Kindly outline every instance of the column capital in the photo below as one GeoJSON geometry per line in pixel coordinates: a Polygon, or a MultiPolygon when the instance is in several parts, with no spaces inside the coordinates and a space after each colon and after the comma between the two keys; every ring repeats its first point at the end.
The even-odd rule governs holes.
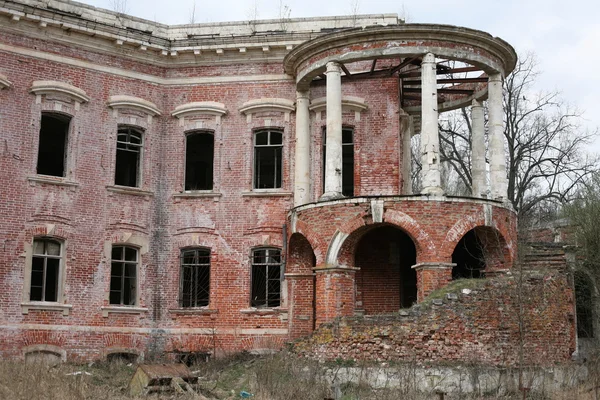
{"type": "Polygon", "coordinates": [[[483,107],[483,103],[480,101],[476,99],[473,99],[472,102],[471,106],[472,108],[483,107]]]}
{"type": "Polygon", "coordinates": [[[310,95],[310,91],[309,90],[299,91],[297,89],[296,94],[296,99],[304,99],[308,100],[310,95]]]}
{"type": "Polygon", "coordinates": [[[457,264],[456,263],[432,262],[427,262],[423,263],[419,263],[412,266],[411,268],[417,270],[441,270],[439,269],[445,270],[454,268],[457,264]]]}
{"type": "Polygon", "coordinates": [[[422,63],[435,63],[435,55],[432,53],[426,53],[423,58],[422,63]]]}
{"type": "Polygon", "coordinates": [[[490,83],[491,82],[502,82],[502,76],[500,73],[496,73],[494,74],[490,74],[488,79],[490,83]]]}
{"type": "Polygon", "coordinates": [[[341,66],[339,62],[335,61],[331,61],[326,64],[326,73],[330,73],[331,72],[336,73],[340,73],[341,75],[341,66]]]}

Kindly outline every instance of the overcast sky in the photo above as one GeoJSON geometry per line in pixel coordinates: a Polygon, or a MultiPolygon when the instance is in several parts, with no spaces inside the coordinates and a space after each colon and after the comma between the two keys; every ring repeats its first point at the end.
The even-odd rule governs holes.
{"type": "MultiPolygon", "coordinates": [[[[396,13],[414,23],[437,23],[457,25],[486,31],[507,41],[514,46],[518,53],[536,52],[542,74],[539,78],[539,90],[559,90],[567,102],[585,111],[586,125],[591,130],[600,125],[600,73],[596,70],[600,65],[600,1],[596,0],[477,0],[404,0],[359,0],[358,5],[360,14],[383,13],[396,13]]],[[[180,24],[189,23],[194,0],[127,0],[127,9],[129,14],[167,24],[180,24]]],[[[211,22],[247,20],[255,0],[220,0],[216,1],[196,0],[196,22],[211,22]]],[[[350,14],[355,0],[282,0],[291,10],[291,17],[309,17],[350,14]]],[[[258,0],[259,19],[277,18],[279,14],[280,0],[258,0]]],[[[114,0],[79,0],[91,5],[111,9],[114,0]]]]}

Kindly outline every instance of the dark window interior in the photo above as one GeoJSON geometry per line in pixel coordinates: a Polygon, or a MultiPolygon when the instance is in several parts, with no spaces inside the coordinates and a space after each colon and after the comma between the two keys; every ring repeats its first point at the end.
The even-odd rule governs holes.
{"type": "Polygon", "coordinates": [[[452,272],[452,279],[469,278],[478,278],[482,277],[486,266],[483,245],[477,235],[475,230],[471,230],[465,234],[461,240],[458,243],[452,255],[452,262],[456,264],[452,272]]]}
{"type": "Polygon", "coordinates": [[[59,274],[61,258],[61,243],[51,239],[36,239],[33,246],[32,265],[31,275],[30,298],[31,301],[43,301],[54,302],[58,301],[59,274]]]}
{"type": "Polygon", "coordinates": [[[252,260],[252,279],[251,302],[251,306],[256,307],[277,307],[280,305],[281,291],[281,253],[279,249],[267,248],[269,249],[258,249],[253,251],[252,260]]]}
{"type": "Polygon", "coordinates": [[[592,285],[590,280],[583,273],[575,273],[574,278],[576,302],[577,336],[580,338],[593,338],[594,336],[593,316],[594,302],[592,285]]]}
{"type": "Polygon", "coordinates": [[[210,283],[210,250],[206,249],[186,249],[181,252],[180,303],[180,307],[198,307],[209,305],[210,283]]]}
{"type": "Polygon", "coordinates": [[[138,358],[138,355],[134,353],[129,353],[120,352],[116,353],[111,353],[107,355],[107,361],[111,363],[121,363],[125,364],[136,363],[138,358]]]}
{"type": "MultiPolygon", "coordinates": [[[[354,153],[353,134],[353,130],[345,128],[342,131],[342,194],[347,197],[351,197],[354,196],[354,153]]],[[[323,180],[323,191],[325,187],[325,177],[326,155],[326,131],[324,128],[323,133],[323,175],[322,173],[323,180]]]]}
{"type": "Polygon", "coordinates": [[[65,160],[67,139],[70,121],[69,117],[58,114],[43,113],[41,119],[41,125],[39,137],[39,144],[37,166],[37,174],[65,177],[65,160]]]}
{"type": "Polygon", "coordinates": [[[134,128],[128,127],[122,127],[118,129],[117,142],[116,164],[115,173],[115,184],[124,186],[137,187],[139,182],[140,156],[142,148],[142,132],[134,128]]]}
{"type": "Polygon", "coordinates": [[[213,170],[214,148],[214,136],[210,133],[202,132],[187,134],[186,142],[185,190],[213,190],[213,170]]]}
{"type": "Polygon", "coordinates": [[[277,188],[281,188],[282,184],[282,132],[266,130],[255,133],[255,152],[254,156],[255,160],[254,171],[254,188],[262,189],[277,188]]]}
{"type": "Polygon", "coordinates": [[[109,300],[110,304],[123,305],[136,305],[136,284],[138,249],[126,246],[113,246],[112,251],[110,289],[109,300]]]}

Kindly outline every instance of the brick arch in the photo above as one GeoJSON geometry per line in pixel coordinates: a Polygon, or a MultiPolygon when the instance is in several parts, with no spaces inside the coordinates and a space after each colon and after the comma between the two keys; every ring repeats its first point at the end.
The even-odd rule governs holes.
{"type": "Polygon", "coordinates": [[[384,211],[383,221],[396,227],[402,230],[409,235],[415,245],[417,254],[417,263],[422,258],[425,253],[433,253],[436,251],[437,247],[427,232],[421,227],[417,221],[407,214],[397,210],[391,209],[384,211]]]}
{"type": "Polygon", "coordinates": [[[305,236],[300,233],[296,232],[289,238],[286,272],[291,273],[312,273],[314,252],[312,246],[305,236]]]}
{"type": "Polygon", "coordinates": [[[504,255],[506,264],[512,266],[514,256],[513,252],[514,246],[512,242],[508,227],[506,227],[495,215],[492,220],[492,224],[486,224],[483,213],[477,214],[472,214],[462,218],[453,225],[448,232],[443,243],[440,248],[439,257],[446,259],[451,259],[454,251],[458,243],[464,236],[468,232],[476,228],[485,228],[490,229],[497,233],[504,248],[504,255]]]}
{"type": "Polygon", "coordinates": [[[325,258],[327,253],[328,245],[324,238],[311,228],[310,225],[303,221],[297,220],[296,224],[296,228],[294,233],[299,233],[304,236],[311,246],[315,256],[317,265],[321,265],[325,262],[325,258]]]}

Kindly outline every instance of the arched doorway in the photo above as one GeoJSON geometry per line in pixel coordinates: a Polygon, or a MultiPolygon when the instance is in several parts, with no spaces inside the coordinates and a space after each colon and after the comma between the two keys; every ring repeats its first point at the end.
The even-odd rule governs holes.
{"type": "Polygon", "coordinates": [[[416,264],[416,248],[411,238],[402,230],[390,225],[382,225],[368,230],[359,240],[356,246],[354,266],[359,269],[356,274],[356,308],[369,315],[394,312],[401,308],[410,307],[417,299],[417,282],[416,273],[412,266],[416,264]]]}
{"type": "Polygon", "coordinates": [[[504,239],[499,232],[492,228],[488,227],[476,227],[465,234],[457,244],[452,255],[452,262],[456,264],[452,272],[452,280],[464,278],[468,279],[475,278],[482,278],[486,270],[493,268],[499,268],[505,264],[505,243],[504,239]]]}
{"type": "Polygon", "coordinates": [[[575,272],[574,279],[576,306],[577,338],[582,339],[589,339],[594,338],[594,306],[593,285],[587,274],[580,272],[575,272]]]}

